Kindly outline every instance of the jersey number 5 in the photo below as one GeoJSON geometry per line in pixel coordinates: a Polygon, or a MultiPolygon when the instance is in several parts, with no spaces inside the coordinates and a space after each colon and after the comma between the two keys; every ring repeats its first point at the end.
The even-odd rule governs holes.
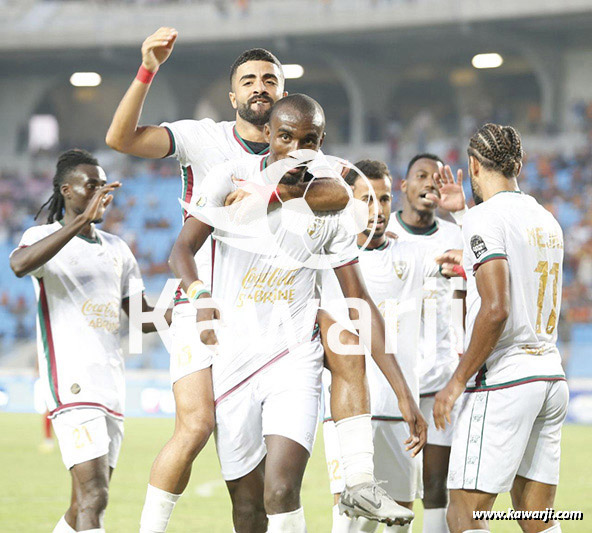
{"type": "Polygon", "coordinates": [[[550,335],[555,329],[557,322],[557,311],[556,313],[559,273],[559,263],[555,261],[549,271],[549,265],[547,261],[539,261],[537,266],[535,272],[540,274],[540,277],[537,300],[537,310],[536,333],[541,333],[541,329],[542,315],[544,300],[549,274],[553,275],[552,302],[552,308],[546,326],[546,333],[550,335]]]}

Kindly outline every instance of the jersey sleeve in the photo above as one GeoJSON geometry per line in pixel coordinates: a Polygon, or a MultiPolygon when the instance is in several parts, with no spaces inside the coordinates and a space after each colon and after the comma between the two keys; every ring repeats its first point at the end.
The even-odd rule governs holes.
{"type": "MultiPolygon", "coordinates": [[[[11,253],[10,256],[18,249],[25,248],[34,244],[51,234],[52,233],[47,231],[47,226],[36,226],[28,229],[24,232],[18,245],[11,253]]],[[[45,263],[36,269],[27,274],[34,277],[42,277],[45,269],[45,263]]]]}
{"type": "Polygon", "coordinates": [[[122,299],[128,298],[133,294],[132,289],[130,286],[130,279],[136,279],[141,281],[140,285],[136,292],[143,292],[144,290],[140,269],[136,259],[128,246],[125,242],[120,241],[122,252],[122,257],[123,263],[122,267],[121,288],[121,295],[122,299]]]}
{"type": "Polygon", "coordinates": [[[465,216],[463,223],[464,254],[472,267],[473,275],[477,271],[480,266],[486,262],[496,259],[507,259],[506,246],[503,229],[500,217],[494,216],[483,209],[472,209],[465,216]]]}
{"type": "Polygon", "coordinates": [[[212,122],[211,118],[202,120],[182,120],[169,123],[165,122],[160,125],[167,130],[169,136],[170,146],[169,152],[166,157],[174,157],[184,166],[189,165],[190,153],[195,158],[196,153],[205,145],[207,145],[212,122]]]}

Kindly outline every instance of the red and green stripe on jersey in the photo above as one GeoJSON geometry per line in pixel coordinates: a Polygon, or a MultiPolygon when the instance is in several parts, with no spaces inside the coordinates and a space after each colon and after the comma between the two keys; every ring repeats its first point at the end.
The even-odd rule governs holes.
{"type": "Polygon", "coordinates": [[[61,405],[59,394],[58,379],[55,350],[48,303],[46,291],[43,278],[38,278],[39,287],[38,316],[41,333],[41,337],[44,349],[49,384],[53,399],[57,407],[61,405]]]}

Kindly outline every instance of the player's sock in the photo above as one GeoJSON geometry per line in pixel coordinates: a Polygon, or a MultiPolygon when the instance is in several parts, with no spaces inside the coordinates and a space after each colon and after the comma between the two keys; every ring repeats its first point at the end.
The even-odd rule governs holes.
{"type": "Polygon", "coordinates": [[[268,528],[267,533],[306,533],[306,527],[303,508],[302,507],[294,511],[271,515],[267,515],[268,521],[268,528]]]}
{"type": "Polygon", "coordinates": [[[344,514],[339,514],[338,505],[333,506],[333,523],[331,533],[373,533],[379,528],[379,523],[375,521],[371,521],[361,517],[353,520],[348,517],[344,514]]]}
{"type": "Polygon", "coordinates": [[[76,533],[76,530],[71,527],[66,521],[64,516],[62,516],[62,517],[54,528],[53,533],[76,533]]]}
{"type": "Polygon", "coordinates": [[[390,526],[385,526],[384,530],[382,531],[385,533],[411,533],[412,529],[412,522],[403,526],[396,525],[390,526]]]}
{"type": "Polygon", "coordinates": [[[373,436],[370,414],[366,414],[343,419],[335,423],[338,434],[346,485],[350,487],[363,483],[374,481],[374,464],[373,457],[374,453],[373,436]]]}
{"type": "Polygon", "coordinates": [[[446,520],[446,508],[435,508],[433,509],[424,509],[423,518],[423,533],[449,533],[446,520]]]}
{"type": "Polygon", "coordinates": [[[145,502],[141,516],[140,533],[165,533],[175,505],[181,494],[173,494],[157,488],[149,484],[147,490],[145,502]]]}

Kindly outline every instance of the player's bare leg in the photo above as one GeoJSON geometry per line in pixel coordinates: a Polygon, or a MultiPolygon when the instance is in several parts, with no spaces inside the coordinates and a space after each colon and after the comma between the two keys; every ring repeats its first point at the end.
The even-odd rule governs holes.
{"type": "Polygon", "coordinates": [[[227,487],[232,501],[234,530],[238,533],[265,533],[267,530],[267,517],[264,505],[264,470],[265,458],[254,470],[245,476],[237,480],[227,481],[227,487]]]}
{"type": "Polygon", "coordinates": [[[488,521],[484,520],[477,520],[473,519],[473,511],[491,511],[497,495],[475,490],[450,490],[450,502],[447,514],[448,525],[451,533],[462,533],[473,530],[478,531],[489,531],[488,521]]]}
{"type": "MultiPolygon", "coordinates": [[[[543,511],[549,508],[553,508],[556,494],[556,485],[551,485],[542,483],[527,479],[521,476],[517,476],[511,490],[512,503],[515,510],[530,511],[543,511]]],[[[538,520],[532,520],[524,521],[522,520],[517,522],[525,533],[537,533],[547,531],[555,525],[559,527],[555,530],[559,533],[560,529],[557,521],[549,522],[545,522],[538,520]]]]}
{"type": "Polygon", "coordinates": [[[157,457],[152,467],[148,489],[141,520],[141,533],[160,533],[165,532],[175,504],[186,487],[189,480],[193,461],[205,445],[214,429],[214,402],[210,367],[188,375],[178,380],[173,386],[176,408],[175,430],[172,437],[165,445],[157,457]]]}
{"type": "Polygon", "coordinates": [[[300,495],[303,476],[309,457],[309,453],[303,446],[292,440],[278,435],[269,435],[265,437],[267,452],[265,463],[265,476],[264,499],[265,508],[269,522],[268,533],[306,533],[306,528],[300,495]]]}
{"type": "Polygon", "coordinates": [[[423,531],[434,533],[447,533],[447,528],[442,523],[445,519],[448,502],[447,477],[450,454],[451,447],[430,444],[426,444],[423,450],[423,475],[424,495],[423,499],[424,511],[424,524],[423,531]]]}
{"type": "MultiPolygon", "coordinates": [[[[370,395],[366,378],[365,355],[346,355],[336,353],[328,343],[328,330],[336,322],[327,312],[320,310],[317,316],[325,355],[325,363],[331,372],[331,413],[336,425],[340,446],[346,486],[339,505],[339,510],[353,517],[359,516],[389,524],[410,522],[413,518],[413,514],[400,506],[377,484],[374,475],[374,451],[370,409],[370,395]],[[359,504],[363,500],[363,509],[359,504]]],[[[347,331],[341,331],[339,339],[343,345],[360,346],[359,336],[347,331]]]]}
{"type": "Polygon", "coordinates": [[[71,499],[70,506],[66,512],[55,527],[52,533],[68,533],[75,532],[78,510],[77,497],[76,499],[77,489],[77,482],[75,477],[71,475],[72,482],[71,499]]]}
{"type": "Polygon", "coordinates": [[[70,471],[73,479],[73,488],[75,492],[75,500],[76,518],[75,527],[71,526],[75,531],[102,530],[103,518],[108,502],[108,493],[111,470],[108,463],[108,456],[106,455],[73,466],[70,471]]]}

